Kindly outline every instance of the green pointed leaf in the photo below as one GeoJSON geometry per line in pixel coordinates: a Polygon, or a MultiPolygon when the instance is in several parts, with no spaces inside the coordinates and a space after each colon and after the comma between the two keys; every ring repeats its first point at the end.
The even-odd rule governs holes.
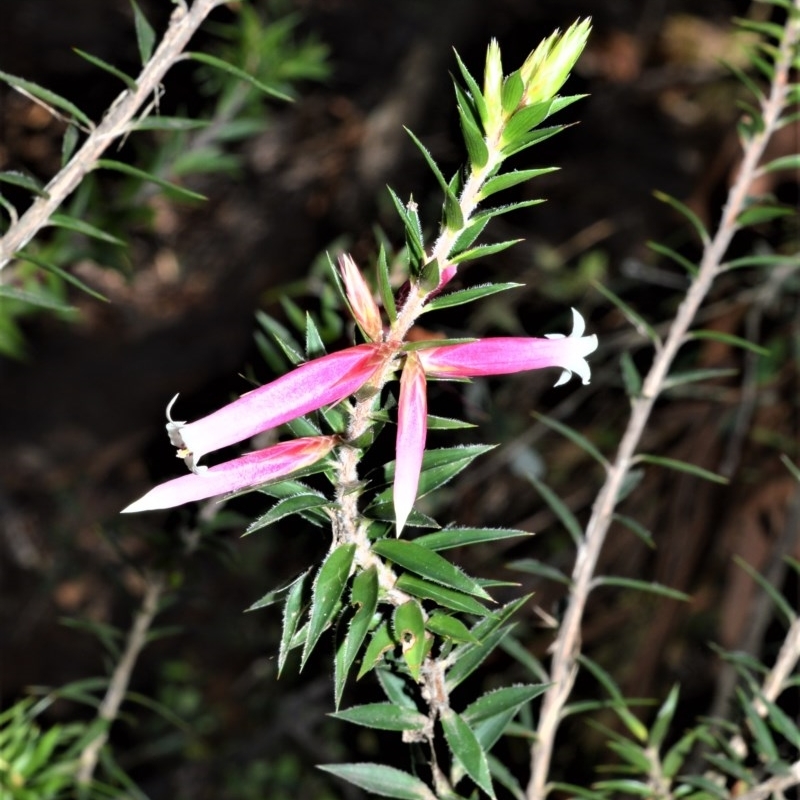
{"type": "Polygon", "coordinates": [[[350,622],[345,635],[336,652],[334,684],[335,696],[335,705],[338,710],[347,676],[357,655],[363,644],[377,608],[378,592],[377,569],[373,566],[356,575],[353,581],[350,602],[357,609],[350,622]]]}
{"type": "Polygon", "coordinates": [[[561,96],[557,96],[552,99],[548,117],[553,115],[576,102],[589,96],[588,94],[575,94],[577,95],[561,96]]]}
{"type": "Polygon", "coordinates": [[[674,685],[666,699],[660,708],[651,727],[648,743],[651,748],[658,752],[666,738],[673,720],[677,706],[680,688],[678,685],[674,685]]]}
{"type": "Polygon", "coordinates": [[[504,127],[502,135],[502,141],[504,145],[512,145],[524,138],[531,131],[545,120],[549,114],[551,102],[547,100],[526,106],[515,113],[504,127]]]}
{"type": "Polygon", "coordinates": [[[486,223],[490,219],[512,211],[523,209],[538,205],[544,203],[545,199],[537,198],[493,207],[480,212],[473,217],[473,222],[477,223],[480,222],[486,223]]]}
{"type": "Polygon", "coordinates": [[[649,241],[645,244],[653,251],[671,260],[676,263],[693,276],[697,275],[699,270],[698,266],[674,250],[659,243],[654,241],[649,241]]]}
{"type": "Polygon", "coordinates": [[[470,704],[462,713],[463,718],[469,725],[473,725],[484,720],[513,711],[514,715],[525,704],[544,693],[548,689],[548,684],[529,684],[501,688],[488,692],[470,704]]]}
{"type": "Polygon", "coordinates": [[[185,199],[205,201],[207,198],[201,194],[182,187],[149,173],[119,161],[108,159],[98,159],[95,163],[93,168],[98,169],[107,169],[119,172],[137,178],[146,182],[153,183],[185,199]]]}
{"type": "Polygon", "coordinates": [[[488,163],[489,153],[487,145],[481,132],[463,110],[459,107],[459,113],[461,120],[462,131],[468,154],[470,164],[473,172],[481,169],[488,163]]]}
{"type": "MultiPolygon", "coordinates": [[[[514,800],[526,800],[525,795],[518,781],[507,767],[496,758],[489,754],[488,757],[490,772],[495,781],[508,790],[514,798],[514,800]]],[[[487,753],[489,749],[481,742],[487,753]]]]}
{"type": "Polygon", "coordinates": [[[448,256],[462,252],[472,245],[481,234],[487,225],[490,218],[484,214],[474,216],[462,232],[457,236],[448,254],[448,256]]]}
{"type": "Polygon", "coordinates": [[[767,700],[763,696],[759,695],[759,699],[767,709],[768,717],[769,721],[773,728],[789,742],[796,750],[800,750],[800,729],[796,720],[792,720],[781,708],[774,703],[767,700]]]}
{"type": "Polygon", "coordinates": [[[558,125],[532,131],[509,143],[504,146],[501,151],[503,158],[508,158],[530,147],[555,135],[563,130],[564,125],[558,125]]]}
{"type": "Polygon", "coordinates": [[[329,625],[337,610],[349,576],[356,548],[356,544],[344,544],[331,551],[321,566],[314,584],[308,634],[301,661],[301,670],[322,633],[329,625]]]}
{"type": "Polygon", "coordinates": [[[776,268],[784,266],[790,266],[796,264],[797,260],[796,256],[790,256],[774,254],[770,255],[764,254],[754,254],[734,259],[723,264],[724,269],[729,270],[740,268],[753,267],[771,267],[776,268]]]}
{"type": "Polygon", "coordinates": [[[315,493],[296,495],[281,500],[272,507],[269,511],[252,522],[242,535],[246,536],[271,525],[283,518],[311,509],[320,509],[329,505],[329,501],[325,496],[315,492],[315,493]]]}
{"type": "Polygon", "coordinates": [[[593,785],[596,788],[608,792],[619,792],[647,798],[653,797],[652,787],[647,783],[642,781],[631,779],[617,779],[613,780],[596,781],[593,785]]]}
{"type": "Polygon", "coordinates": [[[481,616],[492,615],[489,610],[472,596],[443,587],[439,584],[424,580],[409,573],[404,573],[397,579],[397,588],[420,599],[432,601],[443,607],[456,611],[481,616]]]}
{"type": "Polygon", "coordinates": [[[349,764],[320,765],[319,769],[323,770],[378,796],[393,798],[400,800],[436,800],[435,795],[420,779],[396,768],[374,763],[353,763],[349,764]]]}
{"type": "Polygon", "coordinates": [[[91,224],[66,214],[56,213],[49,217],[48,224],[54,226],[74,231],[98,240],[117,245],[123,246],[126,244],[124,240],[114,236],[91,224]]]}
{"type": "Polygon", "coordinates": [[[485,792],[491,797],[495,797],[488,765],[487,757],[471,728],[456,712],[449,708],[441,714],[440,719],[447,744],[454,756],[472,780],[485,792]]]}
{"type": "Polygon", "coordinates": [[[525,87],[519,69],[506,77],[503,83],[501,98],[502,109],[505,115],[512,114],[517,108],[521,102],[525,87]]]}
{"type": "Polygon", "coordinates": [[[509,282],[505,283],[485,284],[436,296],[427,303],[423,310],[425,312],[461,305],[498,293],[523,286],[523,284],[509,282]]]}
{"type": "Polygon", "coordinates": [[[648,463],[691,474],[709,481],[722,484],[728,484],[728,479],[715,473],[692,464],[676,459],[646,454],[640,454],[635,457],[638,462],[648,463]]]}
{"type": "Polygon", "coordinates": [[[477,640],[464,623],[449,614],[437,611],[431,614],[426,623],[426,628],[433,633],[440,637],[461,643],[466,642],[470,642],[477,643],[477,640]]]}
{"type": "Polygon", "coordinates": [[[626,393],[630,399],[634,399],[640,396],[642,387],[642,380],[637,368],[629,352],[624,351],[620,358],[620,364],[621,372],[626,393]]]}
{"type": "Polygon", "coordinates": [[[776,609],[780,612],[787,624],[791,625],[797,617],[797,612],[785,598],[779,589],[772,585],[769,581],[742,558],[734,554],[733,559],[736,564],[751,577],[770,598],[775,605],[776,609]]]}
{"type": "Polygon", "coordinates": [[[38,196],[45,198],[50,197],[41,184],[36,178],[15,170],[9,170],[0,172],[0,183],[5,183],[17,186],[25,189],[38,196]]]}
{"type": "Polygon", "coordinates": [[[414,542],[401,539],[383,539],[372,543],[372,551],[421,577],[449,588],[487,600],[492,599],[478,583],[437,553],[414,542]]]}
{"type": "Polygon", "coordinates": [[[567,586],[572,586],[572,581],[562,571],[537,559],[529,558],[523,558],[511,562],[506,565],[508,569],[516,570],[541,577],[561,583],[567,586]]]}
{"type": "Polygon", "coordinates": [[[412,541],[430,550],[437,551],[474,544],[479,544],[502,540],[508,538],[533,536],[532,532],[514,529],[494,528],[449,528],[433,533],[420,536],[412,541]]]}
{"type": "Polygon", "coordinates": [[[626,740],[617,742],[613,741],[607,743],[608,748],[619,756],[621,761],[624,765],[625,771],[633,771],[640,773],[648,774],[652,766],[651,761],[641,747],[632,742],[626,740]]]}
{"type": "Polygon", "coordinates": [[[661,339],[655,330],[635,311],[612,291],[598,282],[592,281],[592,286],[617,307],[626,318],[642,336],[646,336],[657,346],[661,346],[661,339]]]}
{"type": "Polygon", "coordinates": [[[648,547],[655,549],[655,543],[652,534],[647,529],[634,519],[624,515],[614,513],[613,519],[626,527],[642,540],[648,547]]]}
{"type": "MultiPolygon", "coordinates": [[[[493,449],[492,445],[471,445],[427,450],[423,456],[422,469],[418,491],[418,497],[422,497],[445,484],[467,467],[477,457],[493,449]]],[[[368,509],[371,515],[376,514],[381,506],[392,506],[393,494],[393,489],[391,485],[387,489],[379,493],[368,509]]],[[[395,461],[387,463],[384,471],[387,482],[392,484],[394,477],[395,461]]]]}
{"type": "Polygon", "coordinates": [[[278,659],[278,675],[282,673],[303,609],[303,590],[305,579],[309,571],[306,571],[295,580],[289,588],[283,613],[283,622],[278,659]]]}
{"type": "Polygon", "coordinates": [[[660,201],[669,205],[681,214],[694,228],[704,246],[710,245],[710,237],[704,225],[698,216],[690,209],[686,205],[675,198],[661,191],[655,191],[654,196],[660,201]]]}
{"type": "Polygon", "coordinates": [[[357,706],[329,714],[331,717],[373,729],[397,731],[422,730],[428,723],[428,718],[421,713],[387,702],[378,702],[357,706]]]}
{"type": "Polygon", "coordinates": [[[737,687],[736,694],[739,699],[739,703],[747,718],[747,726],[755,741],[755,749],[760,759],[773,764],[780,759],[777,747],[767,724],[754,708],[752,699],[743,692],[741,687],[737,687]]]}
{"type": "Polygon", "coordinates": [[[437,180],[445,196],[445,212],[447,227],[453,230],[458,230],[463,227],[464,221],[460,206],[457,199],[451,190],[449,185],[429,151],[413,133],[410,129],[404,128],[424,157],[437,180]]]}
{"type": "Polygon", "coordinates": [[[565,792],[569,795],[586,800],[607,800],[608,795],[603,792],[593,791],[587,788],[568,783],[560,782],[551,782],[547,785],[553,790],[565,792]]]}
{"type": "Polygon", "coordinates": [[[61,279],[93,297],[104,302],[109,302],[108,298],[93,289],[70,273],[62,269],[56,265],[22,251],[14,254],[14,257],[33,264],[42,269],[56,275],[61,279]]]}
{"type": "Polygon", "coordinates": [[[51,310],[66,312],[76,310],[73,306],[68,305],[49,295],[41,294],[15,288],[16,287],[5,285],[0,285],[0,298],[6,298],[15,300],[35,306],[51,310]]]}
{"type": "Polygon", "coordinates": [[[94,127],[91,119],[72,103],[59,95],[34,83],[0,70],[0,78],[12,87],[41,101],[45,104],[65,111],[86,127],[90,129],[94,127]]]}
{"type": "Polygon", "coordinates": [[[479,200],[485,199],[495,193],[527,181],[544,174],[558,171],[559,167],[549,167],[551,168],[530,169],[514,171],[495,176],[487,180],[482,187],[478,196],[479,200]]]}
{"type": "Polygon", "coordinates": [[[153,52],[155,41],[155,32],[140,9],[135,0],[131,0],[131,4],[133,8],[137,43],[142,65],[145,65],[149,60],[153,52]]]}
{"type": "Polygon", "coordinates": [[[291,590],[298,582],[302,582],[308,573],[308,571],[306,571],[287,584],[270,591],[255,602],[244,611],[249,612],[258,610],[275,604],[288,595],[291,590]]]}
{"type": "Polygon", "coordinates": [[[519,640],[511,636],[507,636],[502,641],[500,645],[501,649],[518,662],[523,667],[541,682],[545,682],[549,679],[549,675],[543,666],[540,660],[531,654],[527,647],[522,645],[519,640]]]}
{"type": "Polygon", "coordinates": [[[484,635],[479,627],[482,621],[472,628],[472,632],[479,640],[481,644],[468,644],[460,645],[450,654],[450,659],[454,661],[453,666],[448,670],[446,681],[448,692],[452,692],[464,680],[494,651],[503,639],[513,629],[514,625],[494,628],[488,633],[484,635]]]}
{"type": "Polygon", "coordinates": [[[398,672],[386,667],[379,667],[374,671],[380,685],[390,702],[400,707],[417,711],[417,705],[414,699],[410,696],[409,692],[410,684],[405,676],[403,676],[398,672]]]}
{"type": "Polygon", "coordinates": [[[396,647],[397,643],[392,637],[389,631],[388,623],[382,622],[375,631],[367,647],[363,658],[361,667],[357,676],[357,681],[382,661],[385,654],[396,647]]]}
{"type": "Polygon", "coordinates": [[[794,215],[797,210],[788,208],[775,206],[754,206],[746,209],[739,214],[736,221],[739,227],[746,227],[771,221],[780,218],[794,215]]]}
{"type": "Polygon", "coordinates": [[[427,415],[427,426],[428,430],[458,430],[478,427],[475,424],[456,419],[452,419],[433,415],[427,415]]]}
{"type": "Polygon", "coordinates": [[[690,595],[659,583],[638,580],[629,578],[614,576],[601,576],[594,579],[592,583],[593,588],[600,586],[613,586],[623,588],[632,589],[646,593],[653,594],[687,602],[692,599],[690,595]]]}
{"type": "Polygon", "coordinates": [[[787,455],[782,454],[780,458],[782,462],[787,468],[796,480],[800,482],[800,468],[791,461],[787,455]]]}
{"type": "Polygon", "coordinates": [[[770,355],[769,349],[756,344],[740,337],[718,331],[710,331],[702,330],[700,331],[691,331],[686,337],[690,339],[708,339],[714,342],[722,342],[736,347],[740,347],[762,356],[766,356],[770,355]]]}
{"type": "Polygon", "coordinates": [[[676,387],[690,383],[712,379],[734,376],[739,374],[739,370],[735,369],[702,369],[698,370],[690,370],[680,373],[674,373],[670,375],[664,380],[663,387],[663,391],[667,391],[676,387]]]}
{"type": "Polygon", "coordinates": [[[705,732],[703,728],[691,730],[679,739],[666,753],[662,758],[662,774],[668,779],[673,779],[678,772],[682,767],[688,754],[694,749],[696,741],[704,736],[705,732]]]}
{"type": "Polygon", "coordinates": [[[502,251],[524,240],[519,238],[491,244],[481,245],[466,250],[450,257],[451,264],[459,264],[467,261],[485,257],[502,251]]]}
{"type": "Polygon", "coordinates": [[[539,412],[534,411],[530,413],[535,419],[561,434],[563,436],[571,441],[605,468],[609,466],[607,459],[602,455],[592,442],[573,428],[559,421],[539,412]]]}
{"type": "Polygon", "coordinates": [[[553,512],[563,525],[576,545],[580,543],[583,537],[583,529],[580,523],[572,512],[553,490],[528,471],[526,471],[524,476],[536,489],[553,512]]]}
{"type": "Polygon", "coordinates": [[[169,116],[148,116],[135,122],[131,126],[131,130],[150,130],[176,132],[177,131],[192,131],[206,128],[210,125],[208,120],[169,116]]]}
{"type": "Polygon", "coordinates": [[[769,162],[761,168],[764,172],[787,171],[794,171],[800,169],[800,154],[794,154],[777,158],[769,162]]]}
{"type": "Polygon", "coordinates": [[[74,46],[72,51],[93,65],[109,73],[123,82],[129,90],[134,91],[138,88],[135,80],[125,73],[102,59],[84,51],[74,46]]]}
{"type": "Polygon", "coordinates": [[[421,667],[433,641],[426,636],[424,616],[420,604],[415,600],[410,600],[395,608],[392,622],[394,638],[401,644],[402,654],[413,679],[419,682],[421,667]]]}
{"type": "Polygon", "coordinates": [[[291,365],[296,365],[304,361],[300,346],[296,340],[288,330],[276,320],[261,311],[256,311],[256,318],[261,327],[268,333],[283,352],[291,365]]]}
{"type": "Polygon", "coordinates": [[[289,102],[292,102],[292,98],[288,95],[272,86],[267,85],[247,72],[222,59],[200,52],[187,52],[184,57],[186,57],[228,73],[237,78],[248,83],[262,92],[275,98],[289,102]]]}
{"type": "Polygon", "coordinates": [[[382,303],[391,323],[395,322],[397,318],[397,311],[393,291],[391,285],[386,250],[382,242],[381,244],[377,264],[377,268],[379,291],[382,303]]]}
{"type": "Polygon", "coordinates": [[[487,116],[487,112],[485,100],[478,84],[465,66],[458,53],[454,52],[458,66],[465,83],[471,99],[482,123],[485,124],[487,116]]]}
{"type": "Polygon", "coordinates": [[[632,735],[639,741],[643,743],[647,741],[648,732],[646,727],[629,709],[619,688],[609,673],[592,660],[585,656],[579,654],[578,659],[583,667],[587,668],[615,702],[611,706],[621,721],[632,735]]]}

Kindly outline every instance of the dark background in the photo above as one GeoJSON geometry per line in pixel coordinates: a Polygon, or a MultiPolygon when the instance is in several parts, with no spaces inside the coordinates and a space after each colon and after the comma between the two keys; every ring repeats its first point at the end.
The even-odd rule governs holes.
{"type": "MultiPolygon", "coordinates": [[[[569,572],[571,551],[561,528],[522,474],[531,460],[546,467],[546,479],[584,520],[601,477],[573,445],[531,423],[530,408],[553,412],[611,454],[626,416],[617,360],[627,350],[644,370],[649,354],[618,312],[589,283],[593,277],[610,286],[656,323],[670,318],[686,280],[647,250],[646,241],[660,238],[691,257],[697,254],[681,221],[651,197],[655,188],[676,195],[713,226],[736,162],[736,87],[717,59],[736,60],[730,17],[763,12],[745,2],[687,0],[370,2],[309,0],[292,5],[303,17],[299,33],[313,33],[330,48],[330,79],[303,85],[294,106],[271,105],[267,130],[237,148],[245,165],[240,175],[192,179],[209,200],[199,207],[164,204],[155,229],[133,233],[127,276],[86,263],[75,268],[113,301],[108,306],[76,294],[82,316],[71,325],[43,315],[26,321],[27,357],[0,361],[0,699],[7,705],[32,685],[57,686],[105,671],[104,652],[91,636],[60,624],[65,616],[127,627],[141,590],[140,569],[166,566],[175,583],[160,622],[178,631],[148,648],[135,672],[133,688],[163,702],[189,724],[184,731],[139,708],[113,732],[117,756],[151,798],[339,797],[309,766],[335,760],[406,760],[398,737],[356,733],[325,718],[331,702],[329,643],[300,675],[274,676],[280,615],[275,608],[243,616],[243,609],[326,551],[325,535],[291,522],[241,541],[239,519],[209,534],[191,509],[124,519],[117,513],[155,481],[177,473],[163,427],[163,407],[180,390],[182,418],[193,419],[247,388],[237,372],[270,378],[252,342],[255,309],[283,314],[275,298],[340,237],[364,266],[374,252],[373,223],[378,221],[398,245],[402,237],[385,197],[387,182],[404,198],[413,192],[431,228],[438,217],[436,187],[401,126],[411,127],[450,174],[464,159],[450,84],[454,46],[477,74],[490,35],[500,39],[507,71],[518,66],[540,39],[579,16],[592,15],[595,33],[566,90],[590,95],[563,113],[576,126],[520,157],[513,167],[560,165],[528,191],[549,203],[499,219],[490,236],[526,242],[461,276],[466,284],[492,278],[527,282],[512,308],[492,303],[482,312],[452,314],[431,322],[447,331],[504,332],[510,327],[534,335],[563,329],[570,304],[579,307],[600,339],[591,387],[550,390],[550,375],[533,374],[493,383],[495,397],[452,389],[432,398],[438,413],[466,413],[481,424],[477,437],[506,444],[448,489],[436,509],[441,520],[518,527],[540,534],[524,544],[459,556],[466,568],[510,579],[502,564],[510,558],[537,557],[569,572]],[[201,546],[187,555],[187,532],[204,530],[201,546]]],[[[652,531],[658,547],[651,551],[628,532],[613,530],[600,570],[655,581],[692,593],[689,605],[600,591],[587,617],[583,645],[634,696],[664,696],[670,684],[682,680],[686,717],[709,711],[721,669],[707,642],[737,646],[753,608],[754,588],[730,562],[736,552],[761,570],[786,532],[788,502],[795,489],[777,455],[798,456],[797,376],[788,348],[798,296],[789,292],[762,307],[755,334],[766,344],[783,342],[782,357],[763,366],[750,396],[741,388],[747,364],[741,353],[711,342],[690,354],[689,367],[736,367],[740,375],[659,405],[643,449],[725,472],[733,481],[726,487],[651,469],[624,509],[652,531]]],[[[117,0],[0,0],[0,67],[66,95],[96,119],[119,87],[70,52],[73,45],[133,71],[137,57],[130,8],[117,0]]],[[[23,98],[0,88],[0,168],[25,168],[45,179],[57,168],[60,129],[23,98]]],[[[704,325],[744,336],[757,274],[740,273],[718,284],[704,325]]],[[[573,722],[556,757],[555,774],[589,782],[589,765],[606,759],[601,737],[573,722]]],[[[165,103],[201,110],[205,100],[182,65],[167,78],[165,103]]],[[[521,637],[543,659],[551,637],[532,606],[520,618],[521,637]]],[[[561,589],[523,574],[541,610],[558,615],[561,589]]],[[[498,657],[486,672],[487,685],[527,679],[519,667],[498,657]]],[[[767,227],[734,243],[743,252],[759,241],[779,246],[783,232],[767,227]]],[[[780,176],[768,188],[788,203],[798,201],[794,176],[780,176]]],[[[141,7],[159,31],[172,5],[141,0],[141,7]]],[[[524,776],[527,747],[513,740],[503,754],[524,776]]],[[[781,633],[777,629],[756,645],[767,659],[781,633]]],[[[52,711],[59,720],[83,713],[65,702],[52,711]]],[[[793,152],[796,132],[790,128],[775,146],[793,152]]],[[[348,701],[374,697],[374,687],[354,687],[348,701]]],[[[212,47],[213,35],[201,32],[191,47],[212,47]]],[[[598,690],[587,680],[577,691],[592,697],[598,690]]],[[[787,578],[782,588],[794,599],[797,587],[787,578]]]]}

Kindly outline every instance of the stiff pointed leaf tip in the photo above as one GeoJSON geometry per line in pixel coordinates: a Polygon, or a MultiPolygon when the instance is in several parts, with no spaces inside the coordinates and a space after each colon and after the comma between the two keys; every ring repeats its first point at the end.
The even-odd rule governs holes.
{"type": "Polygon", "coordinates": [[[352,257],[348,254],[344,254],[339,257],[339,268],[346,295],[355,320],[361,328],[365,335],[372,341],[379,341],[381,337],[383,328],[379,309],[370,288],[352,257]]]}
{"type": "Polygon", "coordinates": [[[425,374],[418,353],[412,352],[407,355],[400,383],[400,393],[398,405],[398,424],[396,444],[396,463],[393,493],[396,527],[396,536],[400,535],[409,516],[416,498],[425,446],[427,427],[427,402],[425,374]]]}
{"type": "Polygon", "coordinates": [[[169,419],[167,427],[171,442],[178,448],[178,454],[193,472],[198,472],[197,462],[205,454],[245,440],[325,406],[338,403],[357,391],[373,376],[383,363],[385,356],[378,345],[363,344],[312,360],[297,367],[287,374],[244,395],[210,415],[189,424],[169,419]]]}
{"type": "Polygon", "coordinates": [[[122,513],[129,513],[170,508],[180,505],[254,487],[283,477],[298,470],[312,465],[328,454],[338,441],[336,436],[321,436],[301,438],[281,443],[206,469],[201,472],[188,474],[156,486],[141,498],[124,509],[122,513]]]}
{"type": "Polygon", "coordinates": [[[573,309],[573,329],[568,337],[561,334],[549,334],[543,338],[501,337],[479,340],[474,342],[436,347],[419,351],[419,357],[424,370],[428,376],[440,378],[464,378],[506,374],[549,367],[559,367],[563,371],[555,385],[561,385],[575,373],[587,384],[592,374],[586,357],[598,347],[597,335],[584,336],[585,324],[581,315],[573,309]]]}

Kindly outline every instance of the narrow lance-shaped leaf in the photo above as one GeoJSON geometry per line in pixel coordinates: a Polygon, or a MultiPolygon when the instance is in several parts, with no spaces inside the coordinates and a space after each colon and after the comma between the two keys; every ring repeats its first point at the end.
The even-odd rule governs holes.
{"type": "Polygon", "coordinates": [[[356,544],[345,544],[339,546],[327,556],[320,569],[315,582],[313,591],[308,634],[301,662],[302,669],[323,631],[330,623],[337,610],[349,576],[356,548],[356,544]]]}
{"type": "Polygon", "coordinates": [[[379,702],[357,706],[329,714],[334,718],[374,729],[398,731],[421,730],[429,720],[426,716],[416,711],[401,707],[389,702],[379,702]]]}
{"type": "Polygon", "coordinates": [[[397,580],[397,588],[420,599],[433,601],[441,607],[478,616],[491,616],[491,612],[471,595],[449,589],[439,584],[431,582],[415,576],[410,573],[403,573],[397,580]]]}
{"type": "Polygon", "coordinates": [[[155,41],[155,32],[142,12],[135,0],[131,0],[131,4],[134,12],[134,19],[138,49],[142,65],[145,65],[149,60],[153,52],[155,41]]]}
{"type": "Polygon", "coordinates": [[[354,763],[350,764],[320,765],[319,768],[353,784],[358,787],[382,797],[396,798],[400,800],[436,800],[436,796],[420,779],[396,768],[384,765],[372,763],[354,763]]]}
{"type": "Polygon", "coordinates": [[[486,754],[468,724],[452,709],[448,709],[441,714],[441,722],[447,743],[450,750],[472,780],[493,799],[495,797],[486,754]]]}
{"type": "Polygon", "coordinates": [[[93,124],[90,118],[79,109],[76,105],[57,94],[34,83],[0,70],[0,78],[11,86],[41,101],[45,104],[65,111],[88,128],[92,128],[93,124]]]}
{"type": "Polygon", "coordinates": [[[464,720],[471,725],[512,710],[516,713],[524,704],[539,696],[547,690],[549,684],[529,684],[506,687],[488,692],[470,704],[462,713],[464,720]]]}
{"type": "Polygon", "coordinates": [[[334,688],[335,704],[338,709],[342,696],[346,679],[353,663],[364,642],[377,606],[378,594],[378,581],[376,568],[374,566],[357,574],[353,581],[350,601],[357,609],[337,650],[335,661],[334,688]]]}
{"type": "Polygon", "coordinates": [[[369,671],[377,666],[383,658],[386,653],[392,650],[396,647],[397,643],[392,636],[387,622],[382,622],[374,632],[366,649],[362,661],[361,667],[357,676],[357,680],[364,676],[369,671]]]}
{"type": "Polygon", "coordinates": [[[373,543],[372,550],[379,555],[422,577],[450,588],[488,600],[492,599],[476,581],[468,576],[440,555],[411,541],[383,539],[373,543]]]}
{"type": "Polygon", "coordinates": [[[303,609],[303,590],[305,579],[308,572],[301,575],[292,585],[287,595],[283,613],[283,623],[278,658],[278,674],[280,675],[284,668],[292,640],[295,634],[303,609]]]}
{"type": "Polygon", "coordinates": [[[137,85],[135,80],[121,70],[115,67],[104,60],[80,49],[76,47],[72,47],[73,51],[82,58],[117,78],[123,82],[130,91],[135,91],[137,85]]]}

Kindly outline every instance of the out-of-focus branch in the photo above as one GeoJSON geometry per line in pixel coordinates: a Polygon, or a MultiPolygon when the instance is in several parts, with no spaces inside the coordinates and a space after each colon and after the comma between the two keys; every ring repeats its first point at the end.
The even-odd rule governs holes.
{"type": "Polygon", "coordinates": [[[77,781],[79,785],[85,785],[91,782],[100,753],[108,738],[108,732],[111,724],[116,718],[127,691],[133,669],[146,642],[147,636],[158,609],[158,605],[164,589],[164,577],[160,573],[148,577],[143,600],[127,638],[125,649],[111,676],[108,688],[98,710],[98,719],[108,723],[95,739],[90,741],[81,753],[78,762],[77,781]]]}
{"type": "MultiPolygon", "coordinates": [[[[578,671],[581,625],[596,567],[626,477],[635,460],[636,451],[654,405],[662,390],[672,364],[713,282],[723,269],[723,259],[738,227],[737,218],[744,209],[750,188],[769,139],[777,129],[787,101],[788,77],[800,34],[800,17],[796,16],[788,21],[775,63],[774,79],[761,107],[763,126],[744,145],[743,159],[736,179],[730,189],[718,228],[705,244],[699,268],[662,345],[656,349],[652,365],[643,383],[640,396],[633,399],[631,415],[614,460],[608,468],[606,479],[598,495],[583,539],[579,545],[572,574],[572,589],[565,614],[554,645],[550,673],[550,687],[544,695],[536,736],[531,752],[531,776],[527,789],[527,800],[542,800],[547,795],[547,782],[556,738],[564,706],[570,695],[578,671]]],[[[794,0],[794,7],[800,11],[800,0],[794,0]]]]}
{"type": "Polygon", "coordinates": [[[114,141],[128,132],[133,118],[151,95],[157,95],[162,79],[171,66],[179,60],[188,42],[210,12],[227,0],[195,0],[190,9],[182,2],[173,12],[167,29],[159,45],[137,78],[135,88],[122,92],[109,107],[99,125],[92,130],[81,147],[64,167],[47,185],[42,196],[38,197],[21,217],[14,222],[0,241],[0,270],[8,264],[17,252],[31,240],[93,168],[104,152],[114,141]]]}

